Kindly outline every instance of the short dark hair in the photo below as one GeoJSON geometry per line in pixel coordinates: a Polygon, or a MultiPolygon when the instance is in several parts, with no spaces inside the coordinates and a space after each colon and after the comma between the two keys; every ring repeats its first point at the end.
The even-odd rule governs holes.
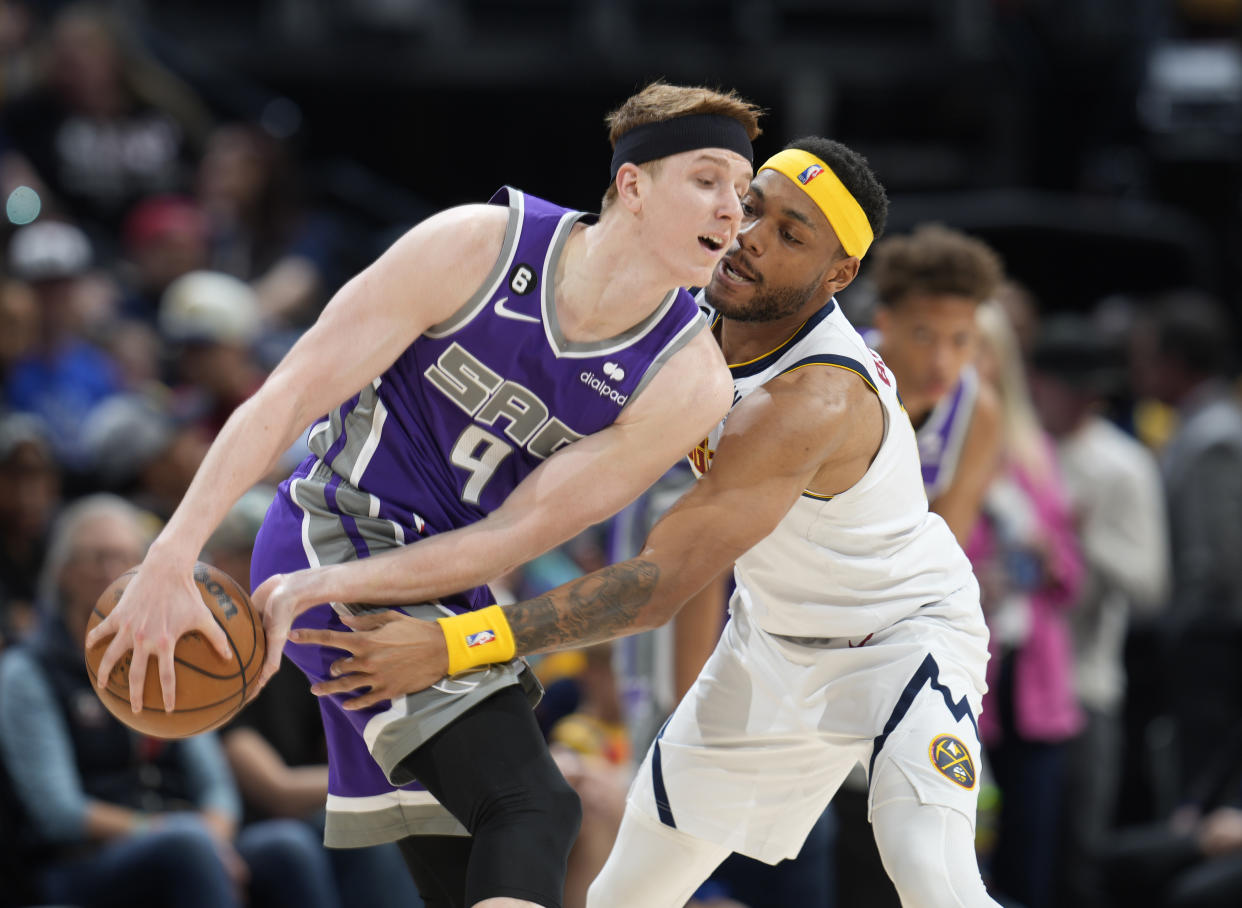
{"type": "Polygon", "coordinates": [[[870,275],[882,305],[897,306],[908,296],[950,294],[965,297],[977,303],[987,300],[997,292],[1004,276],[1003,265],[998,255],[983,241],[940,224],[920,224],[912,234],[892,236],[875,246],[872,256],[870,275]]]}
{"type": "Polygon", "coordinates": [[[863,155],[834,140],[816,136],[810,136],[793,140],[785,146],[785,150],[795,149],[811,153],[828,165],[859,204],[868,220],[875,240],[882,236],[887,222],[888,200],[885,190],[863,155]]]}
{"type": "Polygon", "coordinates": [[[1197,375],[1216,377],[1229,375],[1235,365],[1233,351],[1234,336],[1228,315],[1223,305],[1212,296],[1194,291],[1179,291],[1161,297],[1155,301],[1155,319],[1158,348],[1161,354],[1197,375]]]}

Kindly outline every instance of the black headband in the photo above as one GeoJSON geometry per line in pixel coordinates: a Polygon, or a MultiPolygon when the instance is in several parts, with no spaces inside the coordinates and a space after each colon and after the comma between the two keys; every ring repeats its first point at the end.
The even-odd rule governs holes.
{"type": "Polygon", "coordinates": [[[729,116],[714,114],[694,114],[635,127],[618,138],[611,163],[611,175],[614,180],[623,163],[640,164],[672,155],[701,148],[721,148],[736,152],[753,164],[753,151],[747,129],[741,122],[729,116]]]}

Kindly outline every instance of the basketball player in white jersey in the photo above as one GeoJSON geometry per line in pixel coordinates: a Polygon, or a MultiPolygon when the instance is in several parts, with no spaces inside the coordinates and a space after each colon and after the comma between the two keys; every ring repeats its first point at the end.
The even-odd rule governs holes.
{"type": "Polygon", "coordinates": [[[868,273],[880,298],[874,322],[878,337],[874,343],[897,380],[907,412],[916,429],[924,483],[931,509],[942,516],[962,546],[966,544],[994,473],[1001,443],[1000,404],[991,387],[980,381],[972,364],[978,331],[975,322],[977,306],[997,293],[1004,272],[998,256],[982,241],[942,225],[926,223],[909,235],[891,236],[876,244],[868,273]]]}
{"type": "MultiPolygon", "coordinates": [[[[797,141],[763,165],[743,201],[744,225],[706,291],[714,328],[734,378],[735,403],[728,417],[691,456],[703,478],[653,529],[643,553],[536,598],[499,609],[486,632],[509,639],[518,653],[535,653],[600,641],[661,625],[712,577],[737,562],[732,618],[698,679],[654,742],[632,788],[617,844],[588,897],[591,908],[679,906],[732,850],[772,863],[793,856],[852,766],[862,762],[869,774],[870,815],[884,864],[906,906],[993,906],[980,879],[973,848],[979,744],[975,722],[984,688],[986,633],[971,568],[942,518],[926,509],[914,432],[887,367],[864,343],[837,306],[833,295],[851,282],[887,211],[884,192],[862,158],[835,142],[814,138],[797,141]]],[[[437,681],[448,666],[445,638],[456,631],[392,614],[350,620],[360,632],[297,631],[299,638],[346,650],[317,693],[361,691],[358,708],[437,681]]]]}

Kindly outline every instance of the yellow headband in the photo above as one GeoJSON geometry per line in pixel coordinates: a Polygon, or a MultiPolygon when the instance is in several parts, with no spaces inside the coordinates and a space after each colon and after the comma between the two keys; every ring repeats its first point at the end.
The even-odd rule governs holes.
{"type": "Polygon", "coordinates": [[[767,169],[775,170],[790,179],[812,199],[824,214],[833,228],[847,254],[861,258],[865,255],[874,238],[870,224],[860,205],[828,165],[814,155],[799,149],[786,149],[771,157],[759,168],[760,172],[767,169]]]}

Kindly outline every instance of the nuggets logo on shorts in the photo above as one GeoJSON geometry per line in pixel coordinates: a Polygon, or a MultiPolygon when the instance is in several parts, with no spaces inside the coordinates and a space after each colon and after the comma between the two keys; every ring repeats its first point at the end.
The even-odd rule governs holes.
{"type": "Polygon", "coordinates": [[[466,646],[469,648],[484,645],[496,641],[496,635],[493,630],[487,629],[466,636],[466,646]]]}
{"type": "Polygon", "coordinates": [[[969,751],[960,740],[950,735],[941,735],[933,739],[929,748],[929,755],[932,763],[939,772],[951,781],[966,789],[973,789],[976,779],[975,768],[969,751]]]}
{"type": "Polygon", "coordinates": [[[798,174],[798,180],[803,185],[807,184],[824,172],[824,168],[817,164],[812,164],[798,174]]]}

